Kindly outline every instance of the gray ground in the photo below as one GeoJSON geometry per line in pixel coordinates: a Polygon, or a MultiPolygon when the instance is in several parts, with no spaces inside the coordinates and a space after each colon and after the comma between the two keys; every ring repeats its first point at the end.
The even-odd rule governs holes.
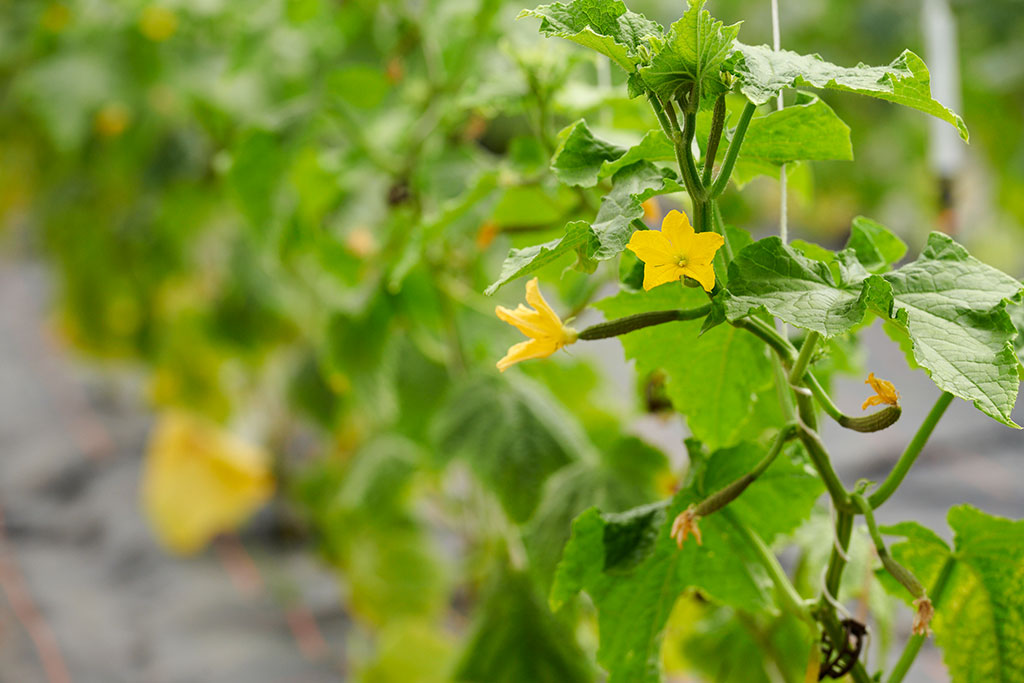
{"type": "MultiPolygon", "coordinates": [[[[299,588],[323,639],[298,637],[289,625],[288,608],[243,573],[227,570],[222,555],[214,550],[188,561],[168,557],[157,548],[139,516],[136,500],[140,457],[150,419],[132,379],[92,371],[72,362],[46,335],[47,279],[39,267],[0,261],[0,657],[0,682],[161,683],[315,683],[340,680],[345,627],[335,581],[304,552],[250,545],[262,575],[284,576],[290,586],[299,588]]],[[[1018,488],[1024,477],[1024,438],[959,401],[954,404],[905,485],[878,513],[882,523],[914,518],[937,530],[945,530],[945,511],[952,505],[967,501],[995,514],[1024,518],[1024,499],[1018,488]]],[[[861,477],[881,479],[939,393],[923,373],[908,371],[891,343],[875,329],[868,336],[870,369],[895,383],[903,395],[904,417],[896,427],[874,435],[852,438],[840,428],[826,429],[826,440],[834,450],[840,475],[849,483],[861,477]]],[[[908,680],[917,683],[948,680],[937,652],[929,643],[908,680]]],[[[870,392],[859,380],[839,384],[836,401],[851,413],[870,392]]],[[[678,429],[640,427],[672,448],[679,445],[678,429]]],[[[609,364],[626,373],[617,344],[594,349],[609,364]]],[[[1024,409],[1017,409],[1017,422],[1024,422],[1024,409]]]]}
{"type": "Polygon", "coordinates": [[[271,576],[301,590],[324,640],[308,635],[302,643],[310,652],[304,655],[288,621],[288,610],[249,573],[228,570],[217,550],[186,561],[166,556],[155,544],[139,514],[137,505],[140,459],[150,419],[130,377],[111,387],[111,379],[72,365],[45,334],[46,280],[40,269],[0,261],[0,514],[0,683],[62,682],[89,683],[317,683],[342,680],[338,658],[343,650],[344,626],[336,581],[304,552],[262,549],[258,541],[249,544],[261,577],[271,576]],[[32,637],[42,645],[42,658],[32,637]]]}

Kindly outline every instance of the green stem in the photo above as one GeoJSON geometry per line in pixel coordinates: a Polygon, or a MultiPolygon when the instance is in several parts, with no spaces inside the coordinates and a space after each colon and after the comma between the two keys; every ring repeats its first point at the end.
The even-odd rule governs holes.
{"type": "Polygon", "coordinates": [[[803,621],[816,631],[816,626],[813,618],[803,599],[790,580],[775,555],[759,535],[742,522],[727,509],[722,511],[723,515],[746,541],[755,554],[758,560],[767,572],[780,595],[783,608],[803,621]]]}
{"type": "Polygon", "coordinates": [[[892,495],[901,483],[926,444],[935,427],[952,401],[954,395],[945,391],[938,399],[886,479],[867,499],[872,508],[878,508],[892,495]]]}
{"type": "Polygon", "coordinates": [[[585,340],[593,340],[613,337],[646,327],[678,321],[693,320],[705,317],[711,310],[710,303],[694,309],[681,309],[645,312],[593,325],[579,332],[578,339],[585,340]]]}
{"type": "Polygon", "coordinates": [[[758,318],[750,317],[737,320],[732,323],[735,327],[743,329],[755,335],[767,344],[775,352],[786,367],[791,366],[796,355],[795,349],[789,341],[785,339],[772,327],[758,318]]]}
{"type": "Polygon", "coordinates": [[[849,495],[843,486],[831,463],[829,456],[818,434],[806,424],[805,411],[798,396],[798,404],[803,422],[799,425],[799,435],[811,459],[812,463],[820,475],[837,510],[842,511],[853,511],[849,495]]]}
{"type": "MultiPolygon", "coordinates": [[[[908,672],[927,637],[926,635],[913,635],[908,641],[898,661],[889,676],[888,683],[900,683],[908,672]]],[[[956,563],[955,559],[951,554],[946,560],[928,594],[932,602],[934,608],[938,609],[939,605],[943,598],[950,578],[956,563]]]]}
{"type": "Polygon", "coordinates": [[[800,384],[806,371],[820,336],[818,332],[812,331],[806,335],[798,356],[792,367],[788,378],[790,385],[795,386],[800,384]]]}
{"type": "Polygon", "coordinates": [[[714,183],[711,187],[709,193],[710,199],[718,196],[725,190],[734,167],[746,131],[753,114],[756,109],[756,105],[748,101],[741,115],[729,146],[721,169],[714,183]]]}
{"type": "Polygon", "coordinates": [[[844,511],[836,511],[835,539],[826,573],[825,586],[831,596],[838,599],[841,577],[846,564],[845,557],[852,533],[854,514],[844,511]]]}

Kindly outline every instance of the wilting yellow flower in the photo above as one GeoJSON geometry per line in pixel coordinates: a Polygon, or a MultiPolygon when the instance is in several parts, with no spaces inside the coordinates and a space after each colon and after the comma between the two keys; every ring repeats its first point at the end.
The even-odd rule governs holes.
{"type": "Polygon", "coordinates": [[[869,397],[862,405],[862,410],[866,410],[869,406],[886,404],[896,406],[898,405],[900,396],[892,383],[875,377],[871,372],[865,382],[870,385],[875,391],[876,395],[869,397]]]}
{"type": "Polygon", "coordinates": [[[549,356],[559,349],[577,341],[577,332],[564,324],[543,297],[539,290],[537,277],[526,284],[526,299],[535,311],[521,304],[514,311],[501,306],[496,306],[496,314],[502,320],[514,326],[531,340],[514,344],[496,366],[503,372],[510,366],[521,361],[549,356]]]}
{"type": "Polygon", "coordinates": [[[215,535],[238,528],[273,492],[274,482],[266,452],[199,418],[180,413],[169,413],[159,420],[149,441],[142,481],[142,500],[145,512],[158,540],[171,551],[182,554],[198,553],[215,535]]]}
{"type": "Polygon", "coordinates": [[[930,623],[934,615],[934,607],[929,598],[926,596],[913,601],[915,612],[912,625],[912,634],[926,636],[931,634],[930,623]]]}
{"type": "Polygon", "coordinates": [[[178,18],[171,9],[158,5],[150,5],[143,10],[139,20],[139,28],[141,33],[150,40],[156,42],[166,41],[174,35],[178,26],[178,18]]]}
{"type": "Polygon", "coordinates": [[[723,236],[715,232],[696,233],[685,215],[673,209],[665,217],[660,231],[642,230],[634,232],[627,246],[645,264],[643,288],[649,290],[666,283],[679,280],[686,276],[693,278],[709,293],[713,288],[716,280],[712,261],[716,252],[724,243],[723,236]]]}
{"type": "Polygon", "coordinates": [[[687,509],[682,512],[675,518],[669,535],[676,540],[678,548],[682,548],[684,542],[688,535],[692,534],[695,538],[698,545],[702,545],[702,538],[698,523],[700,516],[696,514],[696,510],[694,505],[690,505],[687,509]]]}

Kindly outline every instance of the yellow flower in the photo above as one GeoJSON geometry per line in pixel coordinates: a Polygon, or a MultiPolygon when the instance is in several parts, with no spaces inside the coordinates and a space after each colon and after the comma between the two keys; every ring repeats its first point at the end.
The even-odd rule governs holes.
{"type": "Polygon", "coordinates": [[[670,537],[676,540],[678,548],[681,549],[687,536],[692,534],[695,538],[698,545],[702,545],[702,539],[700,530],[698,524],[700,517],[697,513],[694,505],[690,505],[687,509],[682,512],[674,519],[670,533],[670,537]]]}
{"type": "Polygon", "coordinates": [[[885,380],[875,378],[874,374],[870,373],[865,383],[870,385],[875,391],[876,395],[869,397],[862,405],[862,410],[866,410],[870,406],[888,404],[886,405],[898,406],[900,396],[892,383],[885,380]]]}
{"type": "Polygon", "coordinates": [[[142,481],[142,501],[146,515],[159,542],[172,552],[186,554],[198,552],[217,534],[236,529],[271,496],[274,486],[268,455],[262,450],[219,428],[196,417],[179,413],[169,413],[159,420],[149,441],[142,481]]]}
{"type": "Polygon", "coordinates": [[[564,324],[543,297],[539,290],[537,277],[526,284],[526,299],[535,311],[521,304],[514,311],[501,306],[496,306],[496,314],[502,320],[514,326],[531,340],[513,345],[508,352],[497,364],[498,369],[503,372],[512,365],[521,361],[549,356],[559,349],[577,341],[577,332],[564,324]]]}
{"type": "Polygon", "coordinates": [[[178,25],[178,18],[171,9],[158,5],[150,5],[144,9],[139,19],[139,28],[141,33],[150,40],[156,42],[162,42],[171,38],[176,32],[178,25]]]}
{"type": "Polygon", "coordinates": [[[627,246],[645,265],[643,286],[646,291],[663,284],[676,281],[688,276],[697,281],[708,293],[714,288],[715,276],[712,261],[716,252],[724,243],[723,236],[715,232],[696,233],[685,215],[673,209],[665,217],[660,231],[651,230],[634,232],[627,246]]]}

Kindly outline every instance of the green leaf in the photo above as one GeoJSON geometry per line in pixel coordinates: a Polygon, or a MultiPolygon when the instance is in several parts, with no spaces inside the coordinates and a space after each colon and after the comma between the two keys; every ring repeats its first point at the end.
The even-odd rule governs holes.
{"type": "Polygon", "coordinates": [[[886,320],[890,332],[899,331],[911,342],[914,362],[925,369],[938,387],[974,404],[980,411],[1009,426],[1016,426],[1010,417],[1019,387],[1018,362],[1011,343],[1018,334],[1005,309],[1006,301],[1021,292],[1021,283],[970,256],[964,248],[945,235],[933,232],[919,259],[883,276],[869,275],[850,249],[842,251],[831,265],[805,258],[775,237],[759,241],[741,251],[729,268],[729,295],[725,304],[727,318],[734,320],[762,308],[786,322],[828,336],[840,334],[860,323],[869,309],[886,320]]]}
{"type": "Polygon", "coordinates": [[[478,377],[470,380],[453,392],[435,424],[435,442],[444,459],[459,457],[466,460],[480,479],[494,491],[510,518],[517,523],[529,519],[540,498],[544,483],[548,476],[573,460],[586,446],[585,438],[574,431],[574,424],[540,387],[519,378],[478,377]]]}
{"type": "Polygon", "coordinates": [[[662,130],[652,130],[647,132],[638,144],[631,147],[616,159],[603,162],[598,174],[600,178],[611,176],[623,168],[639,161],[675,161],[675,149],[662,130]]]}
{"type": "MultiPolygon", "coordinates": [[[[635,359],[638,373],[645,376],[662,369],[667,375],[666,391],[675,408],[685,415],[690,432],[712,449],[733,445],[742,438],[744,422],[754,409],[756,393],[771,381],[771,366],[763,343],[746,331],[727,325],[720,325],[700,335],[702,320],[676,322],[642,329],[620,337],[627,359],[635,359]]],[[[610,319],[646,311],[698,307],[708,300],[701,290],[683,287],[680,283],[671,283],[648,292],[624,291],[595,305],[610,319]]]]}
{"type": "Polygon", "coordinates": [[[883,225],[869,218],[858,216],[853,219],[851,227],[851,234],[846,245],[846,249],[853,249],[858,259],[869,272],[876,273],[886,272],[894,264],[905,256],[907,249],[906,243],[883,225]]]}
{"type": "Polygon", "coordinates": [[[697,83],[699,97],[703,99],[727,91],[728,87],[723,81],[721,73],[726,60],[732,53],[734,43],[739,31],[739,24],[724,26],[722,22],[712,18],[709,12],[703,8],[706,0],[694,0],[682,17],[671,26],[663,44],[649,65],[639,70],[644,83],[664,100],[670,100],[687,93],[690,87],[697,83]]]}
{"type": "Polygon", "coordinates": [[[741,148],[739,159],[749,161],[780,165],[788,162],[802,160],[853,160],[853,154],[849,128],[828,105],[814,97],[811,102],[788,107],[751,120],[741,148]]]}
{"type": "Polygon", "coordinates": [[[558,179],[563,183],[585,187],[591,187],[596,185],[603,164],[623,156],[625,150],[619,147],[595,138],[587,126],[586,121],[581,119],[559,133],[560,143],[552,158],[551,168],[558,179]]]}
{"type": "MultiPolygon", "coordinates": [[[[1012,345],[1017,332],[1005,309],[1005,300],[1015,297],[1021,289],[1021,283],[970,256],[966,250],[946,235],[932,232],[924,251],[917,260],[883,277],[892,288],[892,302],[887,310],[889,320],[907,333],[913,345],[914,360],[927,371],[938,387],[974,404],[981,411],[1006,425],[1016,427],[1011,415],[1020,384],[1018,361],[1012,345]]],[[[872,307],[885,306],[884,299],[872,307]]]]}
{"type": "Polygon", "coordinates": [[[863,320],[867,309],[861,294],[863,277],[856,277],[857,265],[850,252],[843,252],[845,271],[853,275],[853,281],[836,283],[828,264],[806,258],[776,237],[768,237],[741,250],[729,267],[729,295],[726,300],[726,313],[729,320],[741,318],[762,307],[785,322],[829,336],[843,333],[863,320]]]}
{"type": "MultiPolygon", "coordinates": [[[[1017,351],[1020,362],[1024,365],[1024,303],[1020,302],[1016,302],[1007,306],[1007,311],[1017,331],[1017,334],[1014,340],[1014,346],[1017,351]]],[[[1021,371],[1024,372],[1024,366],[1021,371]]]]}
{"type": "Polygon", "coordinates": [[[762,104],[772,99],[784,88],[807,86],[857,93],[904,105],[937,117],[955,126],[963,139],[968,141],[968,132],[962,118],[931,97],[929,72],[925,64],[916,54],[907,50],[887,66],[874,67],[861,64],[851,68],[838,66],[825,61],[819,55],[802,55],[786,50],[776,51],[767,46],[750,46],[736,42],[735,49],[742,56],[732,64],[732,71],[741,81],[740,91],[753,103],[762,104]]]}
{"type": "Polygon", "coordinates": [[[613,258],[623,251],[634,229],[631,222],[643,216],[642,203],[653,196],[682,190],[671,171],[661,170],[646,162],[639,162],[619,170],[613,177],[613,188],[604,199],[593,224],[589,225],[584,221],[573,221],[567,224],[563,236],[543,244],[520,249],[512,249],[503,264],[499,278],[486,289],[485,293],[490,295],[507,282],[535,271],[569,254],[576,253],[582,261],[601,261],[613,258]]]}
{"type": "Polygon", "coordinates": [[[558,3],[539,6],[531,10],[523,10],[518,17],[530,16],[542,19],[540,32],[546,35],[567,39],[606,55],[627,72],[633,72],[640,59],[637,49],[651,37],[662,35],[662,26],[641,15],[628,11],[624,3],[619,0],[574,0],[568,4],[558,3]]]}
{"type": "Polygon", "coordinates": [[[593,680],[594,676],[569,627],[554,616],[538,595],[528,575],[505,568],[493,578],[481,605],[453,680],[477,683],[585,683],[593,680]]]}
{"type": "Polygon", "coordinates": [[[610,674],[609,683],[660,682],[659,661],[662,631],[678,596],[688,588],[697,587],[705,598],[751,612],[767,609],[770,604],[759,565],[751,560],[748,549],[732,520],[739,519],[754,524],[767,538],[788,531],[806,515],[821,490],[813,475],[804,471],[794,473],[792,464],[780,459],[765,474],[769,479],[758,478],[734,504],[749,496],[746,507],[729,508],[730,514],[715,514],[700,520],[704,545],[688,542],[680,550],[669,536],[672,521],[679,512],[717,488],[736,470],[730,461],[739,457],[744,467],[756,457],[753,446],[713,453],[704,473],[671,500],[641,507],[619,514],[603,514],[591,507],[574,521],[572,535],[557,572],[551,596],[552,605],[557,608],[581,589],[588,593],[597,607],[600,633],[599,662],[610,674]],[[783,505],[778,504],[796,490],[800,497],[783,505]],[[792,503],[792,511],[779,511],[792,503]]]}
{"type": "MultiPolygon", "coordinates": [[[[910,522],[882,529],[883,533],[907,537],[907,541],[892,545],[891,550],[896,559],[914,573],[927,589],[931,589],[945,562],[954,562],[953,570],[941,595],[930,596],[938,603],[932,624],[937,644],[941,649],[953,683],[988,681],[1003,683],[1024,683],[1024,522],[989,515],[966,504],[950,509],[947,520],[954,533],[954,546],[952,553],[944,542],[926,529],[910,522]]],[[[885,583],[896,595],[908,599],[907,591],[885,583]]]]}
{"type": "Polygon", "coordinates": [[[596,506],[605,511],[616,512],[654,500],[654,475],[668,472],[668,462],[664,454],[635,437],[623,437],[601,451],[602,462],[598,464],[581,462],[571,464],[550,477],[546,484],[543,498],[524,533],[524,542],[530,555],[533,570],[549,584],[569,536],[573,519],[589,507],[596,506]]]}

